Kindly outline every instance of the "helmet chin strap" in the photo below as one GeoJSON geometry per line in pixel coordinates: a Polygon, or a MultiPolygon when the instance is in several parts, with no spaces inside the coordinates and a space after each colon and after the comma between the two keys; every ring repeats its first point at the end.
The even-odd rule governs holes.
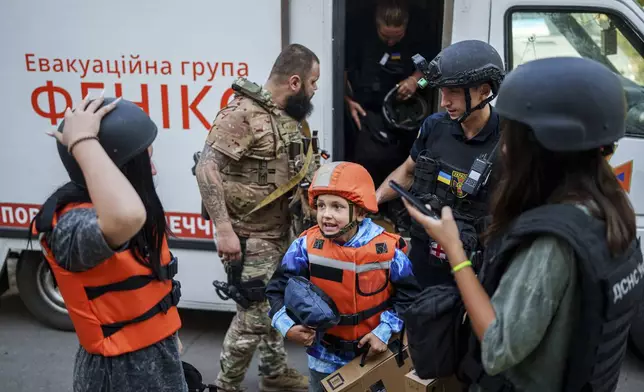
{"type": "Polygon", "coordinates": [[[357,226],[359,222],[355,219],[354,214],[354,204],[349,202],[349,218],[350,222],[341,229],[337,233],[328,235],[323,232],[325,231],[320,230],[322,234],[325,238],[331,239],[335,239],[347,233],[357,226]]]}
{"type": "Polygon", "coordinates": [[[464,91],[465,95],[466,109],[465,113],[455,120],[458,124],[462,124],[474,111],[483,109],[487,104],[494,100],[497,94],[494,91],[492,95],[481,102],[473,108],[471,108],[471,97],[469,89],[465,87],[464,91]]]}

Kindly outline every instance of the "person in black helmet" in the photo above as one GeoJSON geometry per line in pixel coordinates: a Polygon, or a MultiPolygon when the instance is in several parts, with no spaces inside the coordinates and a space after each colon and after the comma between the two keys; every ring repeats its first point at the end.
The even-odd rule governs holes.
{"type": "MultiPolygon", "coordinates": [[[[476,194],[469,194],[461,189],[476,158],[487,160],[493,155],[500,136],[498,115],[489,103],[495,97],[504,75],[503,61],[494,48],[482,41],[470,40],[455,43],[444,49],[427,67],[422,67],[430,86],[441,89],[441,105],[447,111],[430,115],[423,123],[407,160],[386,178],[377,191],[377,198],[380,205],[399,196],[389,185],[390,179],[395,181],[425,202],[431,202],[435,209],[445,205],[454,207],[462,237],[469,254],[479,251],[478,235],[483,217],[487,216],[487,185],[481,186],[476,194]]],[[[424,287],[453,281],[448,264],[447,255],[438,243],[426,234],[420,225],[412,220],[410,257],[418,280],[424,287]]]]}
{"type": "Polygon", "coordinates": [[[470,350],[462,363],[461,378],[471,384],[474,391],[614,391],[617,386],[621,365],[625,355],[630,322],[644,294],[644,263],[636,230],[635,212],[606,159],[625,132],[625,95],[617,76],[600,63],[581,58],[549,58],[526,63],[510,73],[500,88],[496,109],[503,118],[501,148],[501,177],[492,197],[492,222],[484,237],[488,245],[480,283],[463,248],[451,209],[443,208],[441,220],[426,217],[408,205],[411,214],[446,251],[470,322],[472,334],[470,350]]]}
{"type": "Polygon", "coordinates": [[[132,102],[118,99],[105,99],[101,97],[91,101],[86,97],[74,109],[68,108],[58,130],[49,134],[56,138],[59,156],[71,180],[50,196],[32,222],[32,231],[41,234],[40,241],[44,256],[54,275],[80,343],[73,371],[73,392],[188,391],[182,366],[178,336],[181,320],[176,306],[180,297],[179,283],[171,278],[177,273],[177,261],[170,252],[167,243],[168,230],[163,207],[155,190],[153,179],[156,171],[151,159],[153,142],[157,135],[157,127],[147,114],[132,102]]]}

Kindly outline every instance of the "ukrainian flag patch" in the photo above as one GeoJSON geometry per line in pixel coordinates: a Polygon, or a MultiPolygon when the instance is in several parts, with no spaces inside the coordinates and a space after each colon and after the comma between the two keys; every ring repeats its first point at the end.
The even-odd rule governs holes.
{"type": "Polygon", "coordinates": [[[401,58],[401,54],[399,53],[392,53],[391,55],[391,59],[394,60],[400,60],[401,58]]]}
{"type": "Polygon", "coordinates": [[[451,186],[451,184],[452,176],[446,172],[440,171],[438,177],[438,181],[443,183],[449,186],[451,186]]]}

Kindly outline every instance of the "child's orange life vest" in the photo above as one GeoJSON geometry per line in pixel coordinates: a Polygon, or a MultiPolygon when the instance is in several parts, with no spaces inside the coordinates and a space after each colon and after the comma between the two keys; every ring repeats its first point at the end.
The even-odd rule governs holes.
{"type": "Polygon", "coordinates": [[[344,247],[323,236],[317,225],[303,233],[307,239],[307,249],[311,282],[320,288],[334,301],[341,316],[340,324],[328,330],[325,334],[346,341],[357,341],[377,327],[380,322],[380,314],[391,307],[390,299],[394,289],[390,279],[390,266],[394,259],[395,249],[406,250],[405,242],[399,236],[386,232],[381,233],[364,246],[356,248],[344,247]]]}

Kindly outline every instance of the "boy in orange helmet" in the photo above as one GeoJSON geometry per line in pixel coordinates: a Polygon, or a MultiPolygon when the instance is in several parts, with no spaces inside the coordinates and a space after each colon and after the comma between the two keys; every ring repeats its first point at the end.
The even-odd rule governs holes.
{"type": "Polygon", "coordinates": [[[334,162],[323,165],[316,173],[309,189],[309,203],[317,212],[318,225],[306,231],[292,243],[268,285],[266,293],[271,306],[269,314],[273,325],[282,335],[307,347],[310,382],[309,391],[324,391],[320,381],[368,349],[368,356],[386,351],[391,334],[401,332],[403,323],[398,315],[406,309],[421,291],[413,274],[411,264],[405,253],[407,244],[400,236],[389,233],[366,217],[368,212],[374,213],[378,211],[373,180],[365,168],[358,164],[347,162],[334,162]],[[290,277],[303,277],[322,290],[335,304],[340,315],[340,324],[325,331],[316,331],[295,322],[288,314],[284,305],[284,293],[290,277]]]}

